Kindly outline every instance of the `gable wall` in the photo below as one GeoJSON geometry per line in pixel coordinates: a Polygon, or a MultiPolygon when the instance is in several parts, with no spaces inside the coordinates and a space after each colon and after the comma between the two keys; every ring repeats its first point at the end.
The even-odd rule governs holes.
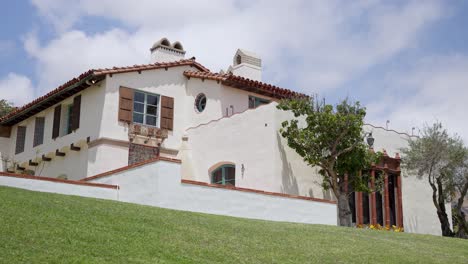
{"type": "MultiPolygon", "coordinates": [[[[86,176],[87,159],[86,146],[85,142],[88,136],[92,139],[97,137],[99,133],[99,120],[103,110],[105,80],[96,86],[90,87],[79,93],[70,97],[59,103],[13,126],[9,142],[8,150],[4,152],[10,159],[15,161],[28,169],[35,171],[35,175],[46,175],[50,177],[55,177],[64,174],[70,179],[78,179],[86,176]],[[64,105],[73,103],[73,98],[81,94],[80,125],[78,129],[70,134],[61,136],[52,140],[52,130],[54,118],[54,107],[60,104],[64,105]],[[44,140],[42,144],[33,148],[33,142],[36,117],[45,117],[44,140]],[[15,155],[15,151],[17,131],[18,126],[26,126],[26,133],[25,148],[23,152],[15,155]],[[70,151],[70,146],[72,144],[79,145],[83,148],[78,152],[70,151]],[[58,149],[66,153],[66,157],[56,157],[54,152],[58,149]],[[44,154],[53,159],[49,162],[42,162],[40,158],[44,154]],[[36,167],[28,165],[29,160],[37,160],[40,164],[36,167]]],[[[63,130],[62,123],[60,130],[63,130]]]]}

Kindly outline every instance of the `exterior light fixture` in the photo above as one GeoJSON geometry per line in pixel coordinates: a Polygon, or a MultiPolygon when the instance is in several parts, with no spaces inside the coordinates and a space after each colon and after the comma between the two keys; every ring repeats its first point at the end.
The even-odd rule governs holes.
{"type": "Polygon", "coordinates": [[[367,136],[367,143],[371,149],[372,147],[373,149],[375,139],[372,135],[372,132],[370,132],[367,136]]]}

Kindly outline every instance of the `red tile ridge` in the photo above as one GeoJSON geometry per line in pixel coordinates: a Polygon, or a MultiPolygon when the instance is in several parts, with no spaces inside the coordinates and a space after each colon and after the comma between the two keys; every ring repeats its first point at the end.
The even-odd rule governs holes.
{"type": "Polygon", "coordinates": [[[203,182],[181,179],[181,183],[185,184],[189,184],[202,186],[211,187],[230,190],[248,192],[257,193],[259,194],[275,196],[287,198],[298,199],[319,202],[333,204],[337,204],[337,202],[332,200],[323,199],[303,196],[293,195],[281,193],[264,191],[260,190],[238,187],[221,185],[215,184],[211,184],[203,182]]]}
{"type": "Polygon", "coordinates": [[[207,72],[198,72],[189,70],[184,72],[185,77],[191,77],[205,79],[220,81],[225,85],[232,86],[232,84],[236,84],[242,86],[248,86],[252,87],[269,92],[272,96],[280,99],[285,98],[308,97],[307,95],[284,88],[279,87],[274,85],[254,80],[231,74],[226,74],[207,72]]]}
{"type": "Polygon", "coordinates": [[[119,168],[109,171],[105,172],[92,176],[87,177],[79,180],[80,181],[88,181],[93,180],[104,177],[124,171],[138,167],[148,164],[160,161],[164,161],[176,163],[181,163],[181,160],[177,159],[170,158],[164,157],[158,157],[156,158],[155,158],[144,161],[130,165],[119,168]]]}
{"type": "Polygon", "coordinates": [[[4,172],[0,172],[0,176],[20,178],[27,179],[45,181],[62,183],[87,186],[104,188],[115,189],[119,189],[119,185],[113,185],[97,183],[89,183],[81,181],[69,180],[67,180],[55,178],[36,176],[29,175],[19,174],[4,172]]]}

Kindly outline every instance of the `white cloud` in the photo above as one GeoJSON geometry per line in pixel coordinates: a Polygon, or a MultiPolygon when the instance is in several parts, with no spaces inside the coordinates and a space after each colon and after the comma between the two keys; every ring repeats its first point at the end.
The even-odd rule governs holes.
{"type": "Polygon", "coordinates": [[[34,93],[35,91],[30,79],[24,76],[13,73],[9,73],[5,78],[0,80],[0,92],[1,98],[13,103],[16,106],[20,106],[30,101],[34,98],[34,93]]]}
{"type": "Polygon", "coordinates": [[[436,56],[428,57],[414,63],[409,70],[392,72],[388,73],[386,78],[381,81],[381,87],[387,87],[382,91],[384,95],[368,105],[369,121],[381,125],[387,119],[391,120],[390,127],[403,131],[410,132],[412,127],[416,127],[415,134],[426,123],[430,124],[437,121],[441,122],[453,133],[457,133],[468,143],[468,127],[465,121],[468,110],[468,57],[461,55],[452,55],[450,56],[436,56]]]}
{"type": "Polygon", "coordinates": [[[80,31],[69,31],[60,35],[59,37],[42,46],[38,42],[36,35],[29,35],[25,40],[25,48],[30,55],[37,60],[38,84],[39,93],[44,93],[75,77],[79,74],[92,68],[133,65],[133,64],[145,62],[146,53],[142,50],[137,48],[132,37],[127,33],[119,29],[115,29],[99,34],[88,36],[80,31]]]}
{"type": "MultiPolygon", "coordinates": [[[[261,55],[264,61],[266,81],[285,84],[290,88],[311,93],[335,88],[354,78],[376,64],[384,62],[400,52],[416,44],[418,35],[434,21],[441,17],[443,10],[438,1],[412,1],[398,5],[383,1],[267,1],[263,0],[251,1],[141,1],[107,0],[99,1],[83,0],[72,7],[61,0],[32,0],[43,17],[56,26],[58,35],[54,40],[28,49],[29,53],[38,60],[38,72],[41,79],[40,86],[43,90],[52,89],[48,85],[62,82],[88,68],[104,65],[108,66],[146,62],[149,57],[148,49],[153,42],[164,36],[173,41],[180,40],[188,51],[187,57],[196,56],[198,61],[215,71],[227,68],[235,51],[238,47],[249,49],[261,55]],[[120,23],[132,29],[115,29],[91,35],[72,29],[75,24],[85,20],[91,16],[96,16],[120,23]]],[[[26,40],[26,47],[35,42],[34,37],[26,40]]]]}

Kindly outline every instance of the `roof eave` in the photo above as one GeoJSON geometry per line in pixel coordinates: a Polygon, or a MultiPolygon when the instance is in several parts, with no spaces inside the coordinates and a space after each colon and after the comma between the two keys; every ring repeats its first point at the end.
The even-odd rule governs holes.
{"type": "Polygon", "coordinates": [[[48,108],[65,99],[66,98],[91,86],[86,81],[94,79],[102,80],[106,76],[95,76],[92,72],[75,83],[74,83],[57,92],[57,93],[45,98],[41,101],[31,106],[17,112],[10,116],[7,115],[6,118],[0,120],[0,125],[7,126],[11,126],[20,122],[48,108]],[[78,87],[78,91],[70,92],[78,87]]]}

